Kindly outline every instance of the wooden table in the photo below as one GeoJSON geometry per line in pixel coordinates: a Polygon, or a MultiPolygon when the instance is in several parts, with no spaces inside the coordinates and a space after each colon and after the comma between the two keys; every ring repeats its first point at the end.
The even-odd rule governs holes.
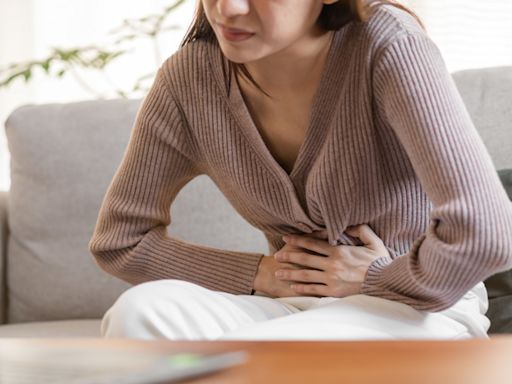
{"type": "Polygon", "coordinates": [[[496,336],[489,340],[435,341],[387,341],[331,342],[217,341],[151,341],[120,339],[0,339],[0,349],[41,344],[56,346],[94,346],[111,350],[114,354],[116,350],[144,349],[148,351],[177,352],[204,352],[208,353],[241,350],[249,352],[249,359],[245,364],[186,382],[189,383],[220,383],[224,384],[239,383],[272,383],[355,384],[377,383],[382,384],[508,384],[512,383],[512,336],[496,336]]]}

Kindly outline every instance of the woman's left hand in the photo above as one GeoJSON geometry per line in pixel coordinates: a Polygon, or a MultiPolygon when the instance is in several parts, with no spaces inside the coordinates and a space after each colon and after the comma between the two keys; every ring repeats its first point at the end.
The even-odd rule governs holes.
{"type": "Polygon", "coordinates": [[[326,240],[326,231],[316,232],[311,235],[287,235],[285,241],[290,247],[284,247],[273,255],[277,261],[302,265],[310,269],[281,269],[282,276],[275,275],[279,279],[292,281],[291,288],[299,294],[317,296],[343,297],[359,293],[366,276],[367,271],[371,263],[379,258],[390,254],[382,241],[366,223],[356,226],[347,228],[346,233],[353,237],[359,238],[364,244],[363,246],[354,246],[344,245],[332,246],[326,240]],[[311,251],[317,254],[306,253],[311,251]]]}

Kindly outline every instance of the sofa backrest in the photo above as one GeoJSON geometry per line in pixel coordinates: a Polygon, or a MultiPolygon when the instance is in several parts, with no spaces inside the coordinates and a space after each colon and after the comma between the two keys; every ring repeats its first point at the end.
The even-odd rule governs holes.
{"type": "MultiPolygon", "coordinates": [[[[108,100],[63,104],[29,105],[17,108],[6,121],[6,131],[11,158],[11,188],[9,192],[8,219],[10,232],[7,253],[7,323],[32,321],[101,317],[105,311],[129,285],[101,270],[88,250],[88,243],[92,235],[101,203],[110,182],[121,160],[128,141],[140,100],[108,100]]],[[[215,247],[243,251],[269,253],[265,236],[239,216],[208,177],[201,174],[181,190],[170,210],[172,222],[168,228],[169,233],[184,240],[215,247]]]]}
{"type": "Polygon", "coordinates": [[[506,169],[512,169],[512,66],[471,69],[454,72],[452,76],[476,127],[491,156],[497,170],[506,169]]]}

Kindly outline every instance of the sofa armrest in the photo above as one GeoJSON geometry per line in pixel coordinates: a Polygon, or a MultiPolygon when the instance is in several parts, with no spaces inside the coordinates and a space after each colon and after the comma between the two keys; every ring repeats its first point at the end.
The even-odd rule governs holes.
{"type": "Polygon", "coordinates": [[[6,323],[6,266],[7,248],[8,230],[7,213],[8,191],[0,191],[0,324],[6,323]]]}

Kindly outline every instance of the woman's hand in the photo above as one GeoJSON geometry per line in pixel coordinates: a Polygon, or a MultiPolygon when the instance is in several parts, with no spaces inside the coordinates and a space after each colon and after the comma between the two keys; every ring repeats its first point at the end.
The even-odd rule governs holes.
{"type": "MultiPolygon", "coordinates": [[[[284,269],[291,270],[304,270],[304,266],[297,264],[277,261],[275,257],[265,256],[261,260],[253,285],[253,289],[270,295],[274,297],[302,296],[303,294],[297,292],[290,287],[290,282],[276,278],[275,271],[284,269]]],[[[301,247],[286,243],[278,252],[309,252],[301,247]]],[[[326,239],[327,235],[323,230],[303,235],[304,236],[313,236],[313,237],[326,239]]]]}
{"type": "Polygon", "coordinates": [[[331,246],[326,240],[325,230],[312,235],[288,235],[282,239],[291,247],[286,249],[286,246],[274,254],[276,261],[291,263],[302,267],[298,269],[281,268],[276,271],[276,279],[289,283],[293,292],[300,295],[343,297],[359,293],[367,271],[371,263],[379,258],[390,254],[382,241],[366,223],[357,226],[347,228],[346,233],[353,237],[357,237],[363,242],[365,246],[353,246],[345,245],[331,246]],[[281,272],[281,277],[277,274],[281,272]]]}

